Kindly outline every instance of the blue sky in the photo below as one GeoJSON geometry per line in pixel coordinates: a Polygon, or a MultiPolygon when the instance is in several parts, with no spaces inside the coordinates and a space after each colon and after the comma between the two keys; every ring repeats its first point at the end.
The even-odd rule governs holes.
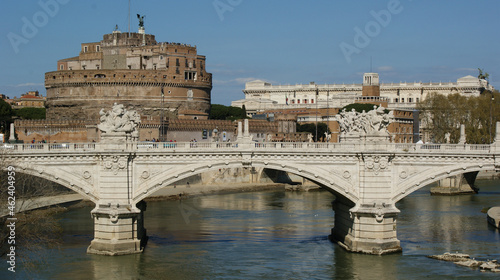
{"type": "MultiPolygon", "coordinates": [[[[500,1],[430,0],[336,0],[295,1],[291,0],[188,0],[179,1],[131,0],[131,31],[137,31],[137,13],[145,16],[146,33],[156,35],[157,41],[177,42],[197,45],[199,54],[207,56],[206,69],[213,74],[212,103],[230,105],[231,101],[244,98],[242,91],[245,82],[256,79],[266,80],[275,84],[320,83],[362,83],[362,73],[370,71],[370,58],[372,62],[372,70],[379,73],[382,82],[418,81],[449,82],[466,75],[477,76],[480,67],[490,74],[490,82],[495,88],[500,89],[500,16],[500,1]]],[[[29,90],[38,90],[45,96],[44,73],[56,70],[57,60],[78,55],[81,43],[101,41],[103,34],[111,33],[117,23],[123,33],[128,29],[128,0],[47,0],[25,1],[6,0],[1,2],[0,23],[0,56],[2,64],[0,71],[0,92],[14,98],[29,90]],[[45,10],[40,3],[49,3],[45,10]],[[30,29],[29,25],[35,26],[36,30],[30,29]]]]}

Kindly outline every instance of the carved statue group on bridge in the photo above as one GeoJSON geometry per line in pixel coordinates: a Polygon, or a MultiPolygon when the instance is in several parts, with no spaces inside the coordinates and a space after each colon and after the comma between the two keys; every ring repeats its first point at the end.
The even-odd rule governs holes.
{"type": "Polygon", "coordinates": [[[101,123],[98,126],[99,129],[105,133],[122,133],[135,135],[136,133],[138,136],[138,127],[140,122],[141,122],[139,114],[134,110],[126,110],[123,104],[114,103],[112,109],[106,112],[102,108],[99,114],[101,123]]]}
{"type": "Polygon", "coordinates": [[[336,120],[338,121],[341,133],[354,133],[377,134],[387,132],[387,128],[390,123],[394,119],[393,112],[386,113],[384,108],[381,106],[374,106],[374,109],[368,112],[363,111],[360,113],[353,109],[351,111],[347,111],[344,109],[336,116],[336,120]]]}

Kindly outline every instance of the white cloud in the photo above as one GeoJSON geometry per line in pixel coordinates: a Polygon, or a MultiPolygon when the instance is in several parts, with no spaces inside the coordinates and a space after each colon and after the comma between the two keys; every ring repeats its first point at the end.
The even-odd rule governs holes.
{"type": "Polygon", "coordinates": [[[383,72],[392,71],[395,69],[391,66],[381,66],[377,68],[377,70],[383,72]]]}
{"type": "Polygon", "coordinates": [[[21,84],[13,85],[13,87],[25,87],[40,86],[44,86],[44,83],[25,83],[21,84]]]}
{"type": "Polygon", "coordinates": [[[456,69],[455,70],[455,71],[460,72],[473,72],[477,73],[478,71],[478,69],[476,68],[458,68],[456,69]]]}
{"type": "Polygon", "coordinates": [[[254,80],[257,80],[257,78],[251,77],[241,77],[237,78],[228,80],[214,80],[214,84],[223,84],[225,85],[230,84],[241,85],[254,80]]]}

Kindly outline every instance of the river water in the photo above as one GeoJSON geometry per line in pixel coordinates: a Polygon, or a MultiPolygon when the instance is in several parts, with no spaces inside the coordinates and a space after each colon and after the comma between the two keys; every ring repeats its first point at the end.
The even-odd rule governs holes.
{"type": "MultiPolygon", "coordinates": [[[[314,279],[499,279],[500,275],[458,266],[452,263],[429,259],[427,255],[458,251],[470,254],[477,259],[500,259],[500,232],[487,223],[483,208],[500,205],[500,181],[482,180],[477,182],[481,192],[476,195],[448,196],[431,196],[428,188],[421,189],[396,204],[401,211],[398,221],[398,235],[403,251],[399,254],[376,256],[349,253],[329,241],[327,237],[333,225],[334,214],[331,207],[332,195],[326,191],[303,193],[271,191],[205,196],[179,201],[149,202],[145,217],[145,222],[149,237],[148,246],[142,254],[115,257],[91,255],[86,254],[86,249],[93,237],[93,225],[90,216],[91,207],[74,209],[61,215],[61,223],[64,229],[64,244],[58,249],[47,249],[45,263],[39,265],[27,276],[19,266],[16,275],[18,279],[32,278],[43,279],[314,279]]],[[[1,280],[13,275],[5,270],[0,272],[1,280]]]]}

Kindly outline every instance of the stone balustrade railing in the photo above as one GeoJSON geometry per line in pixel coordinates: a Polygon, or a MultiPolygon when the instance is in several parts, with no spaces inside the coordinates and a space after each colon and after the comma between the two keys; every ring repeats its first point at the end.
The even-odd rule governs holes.
{"type": "MultiPolygon", "coordinates": [[[[176,152],[197,150],[202,151],[221,151],[225,150],[230,151],[237,150],[274,151],[278,150],[312,152],[316,151],[327,152],[360,152],[367,151],[390,152],[427,153],[483,153],[487,154],[496,152],[495,145],[457,144],[422,144],[400,143],[389,143],[385,144],[375,143],[328,143],[294,142],[255,142],[249,143],[227,142],[213,143],[215,142],[138,142],[134,143],[127,143],[124,150],[122,146],[116,148],[117,150],[134,151],[176,152]]],[[[98,143],[37,143],[35,144],[1,144],[0,149],[6,151],[10,151],[18,153],[53,153],[83,151],[98,151],[115,150],[98,143]]]]}

